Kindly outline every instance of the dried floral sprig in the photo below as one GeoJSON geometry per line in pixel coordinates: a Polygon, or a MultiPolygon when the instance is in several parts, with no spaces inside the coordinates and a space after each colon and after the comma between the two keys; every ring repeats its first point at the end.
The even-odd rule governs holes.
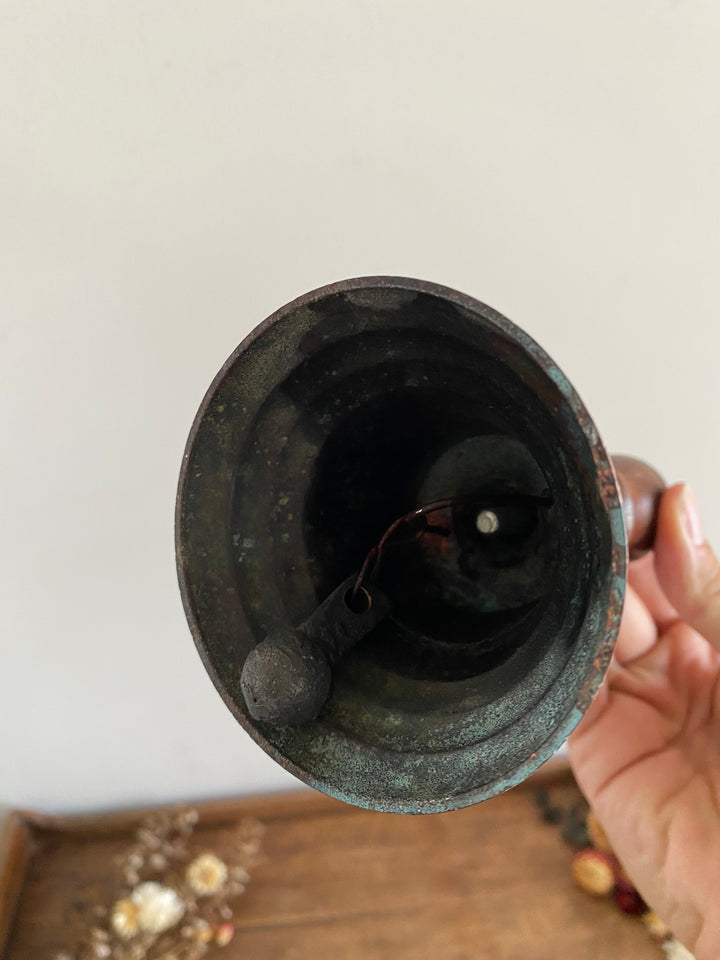
{"type": "Polygon", "coordinates": [[[215,894],[222,890],[228,879],[228,869],[225,863],[213,853],[207,852],[195,858],[188,866],[185,872],[185,879],[187,884],[198,897],[202,897],[215,894]]]}
{"type": "Polygon", "coordinates": [[[144,819],[135,832],[134,841],[116,861],[120,876],[116,898],[110,907],[90,903],[85,912],[87,921],[74,948],[57,954],[54,960],[200,960],[210,948],[228,946],[235,933],[232,904],[243,893],[250,878],[250,869],[257,863],[264,827],[256,820],[244,817],[225,844],[223,858],[209,850],[191,852],[193,831],[198,822],[198,812],[191,807],[154,813],[144,819]]]}
{"type": "Polygon", "coordinates": [[[561,807],[552,803],[548,790],[537,790],[534,799],[543,820],[548,823],[561,825],[561,837],[575,849],[571,870],[576,883],[587,894],[610,898],[624,914],[640,918],[651,938],[659,942],[668,960],[693,960],[692,954],[675,939],[670,929],[645,903],[628,878],[613,851],[600,821],[581,798],[566,811],[561,807]]]}

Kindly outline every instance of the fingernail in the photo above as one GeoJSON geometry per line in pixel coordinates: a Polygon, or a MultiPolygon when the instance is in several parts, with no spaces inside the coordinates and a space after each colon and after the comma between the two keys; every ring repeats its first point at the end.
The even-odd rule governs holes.
{"type": "Polygon", "coordinates": [[[688,484],[683,487],[683,495],[682,493],[684,521],[686,533],[693,545],[700,546],[704,544],[705,540],[702,530],[701,522],[697,502],[688,484]]]}

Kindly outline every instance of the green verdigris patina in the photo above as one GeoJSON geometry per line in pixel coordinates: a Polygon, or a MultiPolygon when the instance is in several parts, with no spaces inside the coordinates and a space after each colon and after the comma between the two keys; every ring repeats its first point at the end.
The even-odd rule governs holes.
{"type": "Polygon", "coordinates": [[[203,661],[228,707],[263,749],[301,779],[324,792],[363,807],[406,813],[445,811],[478,802],[523,780],[559,747],[586,710],[604,675],[616,637],[624,594],[627,548],[622,512],[613,467],[588,413],[569,382],[535,341],[494,310],[453,290],[415,280],[379,277],[344,281],[307,294],[275,313],[238,347],[215,378],[196,417],[185,452],[177,501],[177,562],[186,614],[203,661]],[[390,554],[380,576],[392,612],[334,666],[331,695],[316,720],[284,726],[253,720],[242,695],[241,674],[248,655],[264,638],[296,629],[360,564],[394,519],[417,507],[428,497],[466,495],[470,484],[497,494],[549,494],[553,506],[502,556],[472,551],[471,534],[461,538],[462,511],[451,511],[457,536],[426,538],[390,554]]]}

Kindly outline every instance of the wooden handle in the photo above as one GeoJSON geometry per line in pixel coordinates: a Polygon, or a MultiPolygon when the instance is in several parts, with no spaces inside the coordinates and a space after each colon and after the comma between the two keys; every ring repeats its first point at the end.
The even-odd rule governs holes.
{"type": "Polygon", "coordinates": [[[643,461],[624,455],[612,457],[620,488],[623,512],[626,526],[630,559],[636,559],[652,549],[656,535],[658,511],[661,497],[666,487],[665,482],[656,470],[643,461]]]}

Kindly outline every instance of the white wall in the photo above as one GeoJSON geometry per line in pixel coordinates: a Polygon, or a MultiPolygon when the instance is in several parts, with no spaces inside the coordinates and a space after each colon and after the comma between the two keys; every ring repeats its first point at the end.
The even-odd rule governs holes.
{"type": "Polygon", "coordinates": [[[249,329],[290,298],[327,281],[374,272],[417,276],[454,286],[494,305],[540,340],[581,391],[610,448],[644,455],[673,479],[689,478],[697,489],[709,534],[720,542],[718,411],[720,212],[720,6],[712,0],[419,1],[415,0],[122,0],[1,0],[4,125],[2,187],[3,235],[0,328],[0,526],[1,544],[0,802],[59,811],[252,791],[293,784],[236,725],[206,678],[184,620],[175,580],[172,525],[175,484],[184,441],[197,405],[216,370],[249,329]]]}

